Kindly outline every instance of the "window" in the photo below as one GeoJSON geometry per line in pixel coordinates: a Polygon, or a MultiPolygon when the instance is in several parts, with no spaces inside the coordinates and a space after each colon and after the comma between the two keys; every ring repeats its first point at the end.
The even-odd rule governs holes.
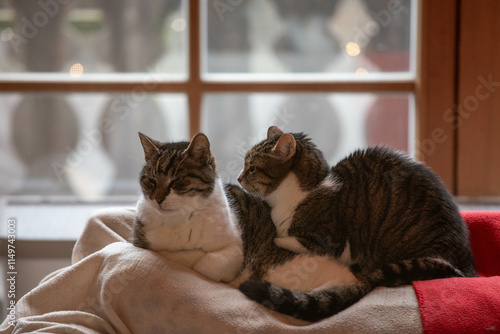
{"type": "Polygon", "coordinates": [[[71,195],[81,199],[101,200],[115,196],[136,196],[138,189],[137,175],[144,159],[136,132],[141,131],[160,140],[186,140],[199,131],[205,131],[211,140],[221,174],[233,182],[241,166],[241,152],[262,139],[268,126],[274,124],[291,131],[304,131],[311,134],[332,164],[353,149],[382,143],[414,154],[415,132],[416,2],[355,0],[323,1],[288,1],[282,0],[218,1],[86,1],[44,0],[38,1],[0,1],[0,48],[2,91],[0,95],[2,170],[1,195],[71,195]]]}
{"type": "Polygon", "coordinates": [[[188,1],[134,1],[130,2],[41,0],[43,1],[0,1],[1,42],[0,55],[1,79],[6,90],[0,93],[0,117],[3,128],[0,137],[3,160],[1,194],[50,196],[73,195],[78,198],[100,200],[115,195],[135,195],[137,191],[137,176],[143,161],[137,131],[143,131],[154,137],[166,140],[181,140],[189,137],[187,95],[183,92],[174,92],[157,88],[163,83],[185,82],[188,71],[188,1]]]}
{"type": "Polygon", "coordinates": [[[187,74],[188,2],[179,0],[157,1],[152,0],[124,2],[116,1],[93,1],[43,0],[35,2],[26,0],[12,1],[1,0],[0,5],[1,39],[2,43],[0,68],[4,78],[33,81],[70,80],[80,82],[88,80],[112,80],[114,76],[102,74],[120,73],[119,77],[113,79],[118,81],[129,80],[139,82],[145,77],[144,72],[152,72],[161,74],[163,80],[183,80],[187,74]]]}

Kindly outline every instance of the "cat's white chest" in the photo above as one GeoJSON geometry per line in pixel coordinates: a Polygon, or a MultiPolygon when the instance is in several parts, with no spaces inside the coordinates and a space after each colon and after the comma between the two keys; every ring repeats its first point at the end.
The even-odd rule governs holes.
{"type": "Polygon", "coordinates": [[[212,251],[222,247],[232,240],[238,238],[238,233],[236,228],[230,220],[230,217],[226,217],[222,214],[214,213],[196,213],[177,226],[171,227],[165,221],[177,218],[173,215],[166,215],[142,220],[147,222],[145,225],[145,235],[151,249],[158,251],[169,251],[192,250],[200,249],[206,251],[212,251]]]}
{"type": "Polygon", "coordinates": [[[308,193],[301,189],[297,176],[292,172],[290,172],[281,183],[276,190],[265,198],[272,208],[271,213],[271,217],[276,227],[278,237],[284,237],[288,236],[288,232],[296,207],[304,200],[308,193]]]}
{"type": "Polygon", "coordinates": [[[147,230],[146,237],[148,239],[151,249],[165,251],[193,250],[197,247],[196,242],[200,235],[199,231],[195,227],[190,224],[187,224],[179,229],[172,229],[163,225],[156,228],[147,230]]]}

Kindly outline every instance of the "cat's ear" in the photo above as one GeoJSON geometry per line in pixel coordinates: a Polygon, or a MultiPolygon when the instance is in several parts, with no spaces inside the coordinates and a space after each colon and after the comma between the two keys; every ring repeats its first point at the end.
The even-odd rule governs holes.
{"type": "Polygon", "coordinates": [[[153,156],[159,153],[159,148],[161,145],[161,143],[148,137],[140,132],[139,133],[138,132],[140,139],[144,152],[146,161],[147,161],[151,160],[153,156]]]}
{"type": "Polygon", "coordinates": [[[268,128],[267,135],[267,139],[273,138],[274,137],[280,135],[280,136],[284,134],[284,131],[278,127],[276,126],[272,126],[268,128]]]}
{"type": "Polygon", "coordinates": [[[279,139],[274,148],[273,147],[273,152],[275,156],[281,160],[288,160],[293,157],[296,151],[296,142],[294,137],[290,134],[283,134],[279,139]]]}
{"type": "Polygon", "coordinates": [[[211,159],[210,143],[207,137],[203,133],[199,133],[194,136],[186,150],[189,156],[198,161],[202,163],[209,163],[211,159]]]}

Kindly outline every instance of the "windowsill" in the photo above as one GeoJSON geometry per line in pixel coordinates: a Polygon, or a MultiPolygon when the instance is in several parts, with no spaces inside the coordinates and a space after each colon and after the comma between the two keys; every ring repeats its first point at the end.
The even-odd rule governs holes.
{"type": "MultiPolygon", "coordinates": [[[[410,71],[405,72],[377,72],[362,74],[357,73],[339,72],[311,73],[203,73],[201,78],[204,83],[222,83],[226,82],[233,83],[281,83],[336,82],[371,83],[384,82],[389,82],[412,83],[415,79],[415,74],[410,71]]],[[[66,73],[23,73],[19,72],[5,73],[0,73],[0,82],[7,83],[79,83],[83,84],[92,83],[139,83],[143,84],[162,83],[184,83],[188,80],[188,76],[184,74],[172,73],[164,73],[152,71],[151,72],[135,73],[87,73],[77,77],[73,77],[66,73]]]]}
{"type": "Polygon", "coordinates": [[[472,198],[460,196],[456,196],[455,200],[460,209],[464,211],[500,211],[500,197],[486,197],[472,198]]]}
{"type": "MultiPolygon", "coordinates": [[[[13,196],[11,197],[4,197],[0,203],[0,213],[1,221],[0,238],[5,239],[7,235],[7,221],[12,218],[16,220],[16,240],[31,241],[75,241],[81,234],[88,219],[96,210],[113,207],[135,207],[137,196],[114,196],[98,202],[86,202],[70,197],[51,197],[47,199],[40,197],[31,197],[13,196]]],[[[456,200],[461,210],[485,210],[500,211],[500,199],[483,199],[474,201],[459,196],[456,200]]]]}
{"type": "Polygon", "coordinates": [[[53,198],[42,200],[42,197],[4,197],[0,204],[0,213],[1,221],[0,238],[4,239],[8,236],[7,225],[8,219],[14,219],[16,227],[15,231],[16,235],[16,240],[29,241],[75,241],[81,234],[88,219],[96,210],[113,207],[134,207],[137,199],[137,196],[120,196],[107,198],[105,201],[95,202],[82,202],[70,197],[53,198]]]}

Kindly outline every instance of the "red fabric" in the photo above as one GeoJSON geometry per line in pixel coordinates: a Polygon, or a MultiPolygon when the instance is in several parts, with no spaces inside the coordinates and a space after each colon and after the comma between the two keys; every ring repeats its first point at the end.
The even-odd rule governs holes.
{"type": "Polygon", "coordinates": [[[491,211],[470,211],[461,213],[467,223],[469,228],[470,236],[470,242],[474,257],[475,266],[479,276],[500,276],[500,211],[493,212],[491,211]]]}
{"type": "Polygon", "coordinates": [[[455,278],[413,282],[413,286],[416,292],[419,303],[424,333],[500,333],[500,212],[476,211],[469,211],[462,214],[469,227],[470,235],[470,242],[474,256],[476,268],[480,277],[476,278],[455,278]]]}

